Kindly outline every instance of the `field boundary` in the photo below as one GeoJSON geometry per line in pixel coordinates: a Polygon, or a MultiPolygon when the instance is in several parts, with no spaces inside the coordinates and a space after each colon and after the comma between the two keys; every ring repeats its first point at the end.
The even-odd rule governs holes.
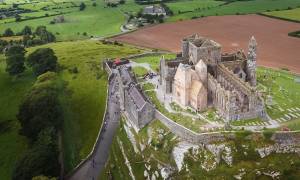
{"type": "Polygon", "coordinates": [[[255,14],[259,15],[271,18],[276,19],[287,21],[293,22],[296,23],[300,23],[300,20],[295,20],[281,17],[275,16],[270,15],[262,13],[257,13],[255,14]]]}

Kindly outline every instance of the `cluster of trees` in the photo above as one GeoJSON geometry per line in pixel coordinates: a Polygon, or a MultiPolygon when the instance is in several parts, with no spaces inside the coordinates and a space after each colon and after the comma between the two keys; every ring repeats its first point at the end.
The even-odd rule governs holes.
{"type": "Polygon", "coordinates": [[[36,45],[40,45],[49,43],[57,41],[55,35],[47,30],[46,26],[38,26],[35,31],[34,33],[29,33],[31,32],[31,28],[29,26],[25,26],[27,27],[24,27],[23,32],[23,44],[27,47],[33,46],[36,45]],[[24,31],[26,28],[27,30],[28,31],[24,31]],[[25,33],[26,32],[28,33],[25,33]]]}
{"type": "Polygon", "coordinates": [[[1,40],[0,38],[0,52],[3,52],[4,49],[10,46],[17,45],[22,45],[26,47],[45,44],[57,41],[55,35],[47,30],[46,26],[39,26],[33,31],[31,27],[27,26],[25,26],[21,32],[15,33],[13,32],[11,28],[7,28],[4,32],[2,36],[3,37],[10,37],[15,35],[17,36],[21,36],[23,37],[19,40],[9,40],[11,41],[1,40]]]}
{"type": "MultiPolygon", "coordinates": [[[[59,98],[60,94],[64,92],[65,84],[56,73],[58,62],[53,50],[49,48],[41,48],[34,51],[25,58],[25,48],[21,45],[14,45],[9,47],[5,54],[6,58],[6,70],[11,76],[19,75],[24,71],[26,67],[30,67],[35,75],[38,76],[35,83],[25,97],[19,108],[17,118],[20,123],[21,127],[19,131],[20,135],[27,137],[29,141],[29,148],[26,152],[17,162],[13,171],[12,178],[14,180],[26,180],[30,179],[43,180],[49,179],[46,177],[58,177],[60,172],[58,140],[58,134],[62,128],[63,120],[63,113],[61,103],[59,98]]],[[[42,28],[37,28],[35,34],[38,36],[42,36],[46,29],[42,28]]],[[[30,28],[24,28],[22,32],[25,35],[31,35],[32,33],[30,28]]]]}
{"type": "Polygon", "coordinates": [[[120,5],[125,4],[125,0],[121,0],[117,2],[109,2],[109,1],[106,3],[107,7],[118,7],[118,5],[120,5]]]}
{"type": "Polygon", "coordinates": [[[20,134],[26,136],[30,143],[30,147],[24,155],[17,162],[14,169],[12,179],[15,180],[26,180],[31,179],[36,176],[44,175],[52,177],[58,177],[60,170],[58,140],[58,132],[62,129],[63,119],[63,113],[59,97],[60,93],[63,92],[64,86],[64,82],[63,84],[55,72],[46,72],[38,77],[36,82],[26,96],[19,108],[19,111],[17,117],[21,125],[20,134]]]}
{"type": "Polygon", "coordinates": [[[55,55],[53,50],[49,48],[42,48],[38,49],[32,53],[25,59],[25,50],[23,46],[16,45],[11,47],[10,47],[5,54],[6,56],[6,71],[12,76],[17,76],[24,72],[25,68],[25,61],[28,66],[32,68],[33,73],[37,76],[38,76],[48,71],[56,71],[58,65],[57,61],[57,57],[55,55]]]}

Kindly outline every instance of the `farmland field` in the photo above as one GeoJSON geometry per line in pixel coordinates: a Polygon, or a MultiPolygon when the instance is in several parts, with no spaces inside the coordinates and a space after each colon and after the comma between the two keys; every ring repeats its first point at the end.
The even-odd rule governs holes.
{"type": "Polygon", "coordinates": [[[293,20],[300,21],[300,8],[295,8],[297,9],[287,10],[279,11],[265,12],[264,14],[276,17],[287,19],[293,20]]]}
{"type": "Polygon", "coordinates": [[[166,3],[167,6],[172,10],[175,15],[192,11],[200,11],[204,9],[206,9],[218,6],[219,5],[223,3],[221,1],[207,0],[184,0],[182,1],[177,1],[166,3]]]}
{"type": "MultiPolygon", "coordinates": [[[[36,17],[42,17],[42,18],[27,20],[19,22],[15,22],[14,18],[2,20],[0,20],[0,33],[2,34],[6,28],[12,28],[12,30],[16,32],[20,32],[24,26],[28,25],[34,28],[40,25],[45,25],[49,31],[55,33],[59,41],[68,40],[81,39],[85,39],[91,37],[91,36],[98,37],[113,35],[121,32],[120,27],[126,20],[125,12],[138,12],[141,6],[134,3],[133,0],[131,0],[122,5],[115,8],[107,8],[104,1],[96,1],[97,5],[96,7],[91,5],[92,1],[86,1],[87,6],[84,11],[79,11],[79,7],[73,8],[64,8],[55,10],[45,11],[40,10],[36,12],[21,14],[21,16],[36,17]],[[64,23],[50,24],[54,17],[50,15],[59,13],[64,13],[65,21],[64,23]],[[50,16],[48,17],[43,17],[46,13],[50,16]],[[87,36],[81,35],[86,31],[87,36]],[[4,22],[8,21],[8,23],[4,22]]],[[[39,7],[28,7],[31,8],[38,9],[45,6],[40,5],[39,7]]],[[[79,5],[79,0],[75,5],[79,5]]]]}
{"type": "MultiPolygon", "coordinates": [[[[287,7],[294,8],[299,7],[300,5],[300,0],[284,0],[286,1],[278,0],[252,0],[250,1],[237,1],[224,5],[208,8],[180,14],[178,14],[168,19],[168,21],[174,21],[187,19],[191,19],[192,17],[211,16],[216,16],[240,14],[248,14],[253,13],[264,12],[268,10],[272,11],[279,10],[283,10],[289,8],[287,7]]],[[[170,8],[174,10],[175,14],[178,9],[176,5],[177,2],[173,3],[170,3],[170,8]]],[[[179,4],[182,2],[178,2],[179,4]]]]}

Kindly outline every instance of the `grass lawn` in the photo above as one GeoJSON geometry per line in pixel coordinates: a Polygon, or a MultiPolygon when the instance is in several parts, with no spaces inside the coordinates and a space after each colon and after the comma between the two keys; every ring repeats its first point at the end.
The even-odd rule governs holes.
{"type": "Polygon", "coordinates": [[[35,79],[30,71],[26,71],[22,77],[17,78],[13,78],[8,75],[5,71],[6,64],[5,61],[5,57],[2,55],[0,55],[0,87],[1,91],[0,102],[0,142],[1,146],[0,151],[0,175],[1,179],[6,180],[11,179],[12,170],[17,160],[27,148],[27,143],[26,139],[18,134],[20,126],[16,118],[19,106],[23,97],[32,85],[35,79]]]}
{"type": "MultiPolygon", "coordinates": [[[[156,95],[156,92],[154,91],[145,91],[146,94],[150,99],[157,109],[167,117],[174,121],[175,122],[193,131],[200,133],[202,132],[200,128],[202,126],[206,123],[202,120],[198,119],[194,119],[191,117],[183,115],[180,113],[171,113],[165,109],[164,105],[162,105],[156,95]]],[[[149,83],[147,84],[142,85],[147,87],[145,88],[147,89],[151,89],[149,83]]],[[[145,90],[145,89],[143,86],[142,88],[145,90]]]]}
{"type": "Polygon", "coordinates": [[[280,70],[275,70],[268,68],[263,68],[261,67],[257,69],[257,77],[258,83],[262,84],[263,86],[267,87],[267,92],[265,92],[265,95],[270,94],[272,97],[273,101],[273,105],[269,106],[267,106],[267,111],[270,116],[275,119],[280,117],[285,114],[289,112],[287,109],[292,108],[300,107],[300,97],[299,99],[300,91],[300,83],[295,82],[296,76],[286,71],[280,70]]]}
{"type": "Polygon", "coordinates": [[[291,130],[300,130],[300,118],[296,119],[283,123],[282,126],[287,127],[291,130]]]}
{"type": "Polygon", "coordinates": [[[137,77],[141,77],[145,75],[147,73],[148,73],[147,69],[146,69],[142,67],[135,67],[134,66],[133,71],[136,75],[137,77]]]}
{"type": "Polygon", "coordinates": [[[144,57],[134,59],[132,60],[138,63],[148,63],[150,65],[151,69],[157,72],[158,72],[159,68],[159,63],[161,59],[162,56],[164,56],[166,60],[167,59],[171,59],[176,57],[176,55],[174,54],[165,54],[163,55],[152,55],[144,57]]]}
{"type": "Polygon", "coordinates": [[[237,1],[224,5],[213,7],[208,9],[208,8],[191,12],[180,14],[178,14],[169,18],[168,21],[175,21],[179,20],[190,19],[194,17],[208,16],[225,15],[246,14],[262,12],[264,12],[268,10],[272,11],[279,10],[284,10],[288,8],[288,7],[295,8],[300,6],[300,1],[298,0],[284,0],[286,1],[278,0],[252,0],[250,1],[237,1]]]}
{"type": "Polygon", "coordinates": [[[264,14],[277,17],[287,19],[295,20],[300,21],[300,8],[295,8],[297,9],[287,10],[279,11],[265,12],[264,14]]]}
{"type": "MultiPolygon", "coordinates": [[[[64,15],[66,22],[52,25],[48,24],[53,20],[53,17],[47,17],[19,22],[15,22],[5,23],[0,21],[0,33],[2,34],[6,28],[12,28],[14,32],[18,32],[22,30],[24,26],[28,25],[34,28],[40,25],[44,25],[48,27],[46,28],[57,35],[57,39],[61,41],[66,40],[83,39],[88,38],[92,36],[96,37],[100,37],[112,35],[116,34],[120,32],[120,26],[124,23],[126,19],[125,12],[138,12],[141,6],[134,3],[133,0],[129,0],[123,5],[121,5],[115,8],[105,8],[105,1],[96,1],[97,5],[96,7],[91,6],[92,1],[84,1],[88,5],[84,11],[79,11],[79,8],[73,12],[64,15]],[[81,35],[86,31],[87,36],[81,35]]],[[[59,11],[73,11],[73,7],[68,9],[59,9],[59,11]]],[[[47,13],[47,11],[39,12],[36,16],[47,13]]],[[[78,5],[80,1],[76,1],[78,5]]]]}
{"type": "Polygon", "coordinates": [[[262,119],[258,118],[253,118],[255,119],[240,120],[232,121],[230,124],[234,126],[246,126],[250,124],[251,125],[255,125],[253,126],[257,125],[261,125],[259,124],[263,123],[262,119]]]}

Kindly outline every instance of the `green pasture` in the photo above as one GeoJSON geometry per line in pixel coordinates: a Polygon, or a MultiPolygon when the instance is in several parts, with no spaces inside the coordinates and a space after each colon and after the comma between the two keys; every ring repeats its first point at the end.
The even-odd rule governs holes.
{"type": "MultiPolygon", "coordinates": [[[[181,14],[176,14],[176,15],[169,18],[168,21],[174,21],[187,19],[191,19],[192,17],[213,16],[231,15],[240,14],[248,14],[268,11],[283,10],[284,10],[290,7],[291,8],[295,8],[300,6],[300,0],[284,0],[286,1],[278,0],[252,0],[250,1],[237,1],[227,4],[218,6],[195,11],[181,14]]],[[[175,6],[176,2],[170,7],[175,6]]],[[[173,9],[178,11],[177,7],[176,9],[173,9]]]]}
{"type": "Polygon", "coordinates": [[[200,11],[205,9],[214,7],[224,3],[225,2],[220,1],[208,0],[184,0],[182,1],[172,1],[166,4],[173,12],[176,15],[192,11],[200,11]]]}
{"type": "Polygon", "coordinates": [[[48,13],[49,15],[60,12],[67,13],[64,14],[66,22],[62,23],[54,24],[50,24],[54,17],[52,16],[18,22],[14,22],[14,19],[4,20],[0,21],[0,33],[3,33],[6,28],[12,28],[16,32],[22,31],[23,27],[27,25],[35,28],[40,25],[45,25],[49,31],[53,32],[57,37],[59,41],[90,38],[91,36],[96,37],[101,37],[113,35],[121,32],[120,26],[125,23],[126,19],[125,13],[134,13],[138,12],[141,6],[134,3],[133,0],[131,0],[122,5],[117,6],[119,7],[113,8],[107,8],[104,1],[96,1],[97,5],[96,7],[91,6],[92,1],[86,1],[87,6],[84,11],[79,11],[79,8],[64,8],[55,10],[47,11],[41,11],[25,14],[25,16],[34,17],[39,17],[48,13]],[[84,31],[88,36],[83,36],[84,31]],[[8,23],[4,22],[8,21],[8,23]]]}
{"type": "Polygon", "coordinates": [[[287,10],[279,11],[265,12],[264,14],[276,17],[287,19],[300,21],[300,8],[295,8],[297,9],[287,10]]]}

